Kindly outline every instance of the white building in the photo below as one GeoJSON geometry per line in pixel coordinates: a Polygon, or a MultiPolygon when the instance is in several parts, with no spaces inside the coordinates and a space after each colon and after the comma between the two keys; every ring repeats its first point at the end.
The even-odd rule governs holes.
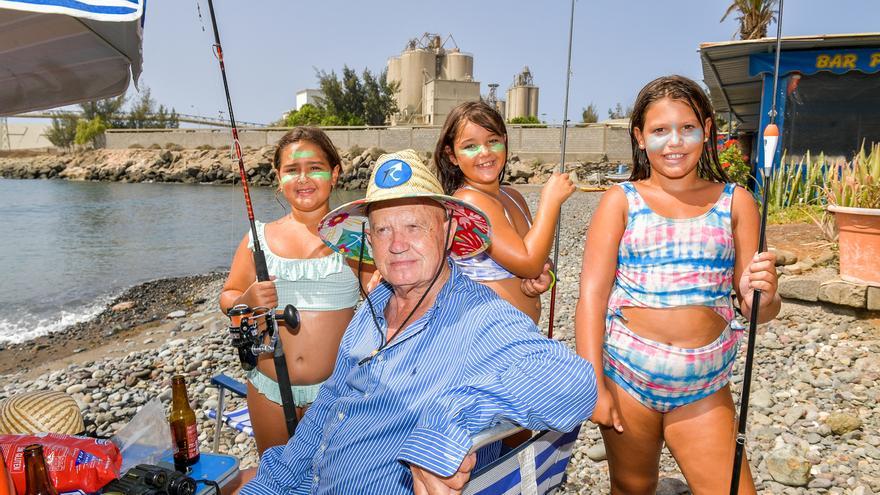
{"type": "Polygon", "coordinates": [[[319,89],[305,89],[297,92],[296,97],[295,109],[298,111],[303,105],[308,104],[318,106],[319,100],[325,96],[319,89]]]}

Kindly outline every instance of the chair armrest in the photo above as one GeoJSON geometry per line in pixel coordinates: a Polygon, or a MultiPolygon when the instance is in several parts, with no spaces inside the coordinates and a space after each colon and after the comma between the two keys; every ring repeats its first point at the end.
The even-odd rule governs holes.
{"type": "Polygon", "coordinates": [[[238,381],[231,377],[223,373],[211,377],[211,384],[219,388],[224,388],[229,390],[240,397],[245,397],[247,394],[247,386],[245,383],[238,381]]]}
{"type": "Polygon", "coordinates": [[[482,431],[471,437],[472,445],[470,452],[476,452],[479,448],[497,441],[524,430],[523,427],[507,422],[501,422],[501,423],[482,431]]]}

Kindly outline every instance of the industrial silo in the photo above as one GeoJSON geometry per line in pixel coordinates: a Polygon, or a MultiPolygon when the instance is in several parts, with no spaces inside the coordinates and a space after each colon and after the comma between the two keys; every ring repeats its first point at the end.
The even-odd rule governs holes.
{"type": "Polygon", "coordinates": [[[399,105],[401,111],[408,108],[413,113],[421,113],[421,103],[423,87],[426,80],[435,78],[436,74],[435,60],[436,56],[434,52],[424,49],[405,50],[401,56],[400,71],[401,81],[399,105]]]}
{"type": "Polygon", "coordinates": [[[529,115],[529,87],[525,86],[514,86],[508,90],[507,96],[508,114],[508,120],[517,117],[523,117],[529,115]]]}
{"type": "Polygon", "coordinates": [[[538,113],[538,87],[534,86],[528,86],[528,115],[537,117],[538,113]]]}
{"type": "Polygon", "coordinates": [[[388,59],[387,66],[387,74],[386,78],[387,82],[400,81],[401,79],[401,61],[400,57],[392,57],[388,59]]]}
{"type": "Polygon", "coordinates": [[[462,53],[456,49],[454,49],[445,54],[443,65],[443,78],[450,80],[460,81],[473,80],[473,56],[462,53]]]}

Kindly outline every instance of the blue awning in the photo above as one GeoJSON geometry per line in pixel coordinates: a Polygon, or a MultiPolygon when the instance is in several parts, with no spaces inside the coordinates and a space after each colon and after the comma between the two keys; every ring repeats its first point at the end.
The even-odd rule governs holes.
{"type": "MultiPolygon", "coordinates": [[[[821,50],[795,51],[780,51],[780,76],[795,72],[805,75],[811,75],[821,71],[831,72],[837,74],[844,74],[851,71],[859,71],[865,73],[875,73],[880,72],[880,46],[873,48],[841,48],[821,50]]],[[[756,76],[763,73],[773,73],[775,60],[775,55],[771,53],[757,53],[749,55],[749,76],[756,76]]]]}
{"type": "Polygon", "coordinates": [[[145,0],[0,0],[0,115],[12,115],[28,111],[40,110],[115,96],[124,93],[132,79],[137,82],[142,70],[142,40],[145,0]]]}

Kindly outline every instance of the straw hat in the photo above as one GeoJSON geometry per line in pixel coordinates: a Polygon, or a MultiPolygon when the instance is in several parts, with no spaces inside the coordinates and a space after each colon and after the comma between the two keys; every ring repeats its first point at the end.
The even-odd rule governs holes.
{"type": "Polygon", "coordinates": [[[353,201],[338,207],[326,215],[318,225],[318,234],[328,246],[350,259],[357,261],[364,245],[363,262],[373,264],[372,250],[365,238],[361,239],[362,230],[370,228],[365,212],[368,205],[395,199],[410,198],[424,198],[436,201],[446,208],[457,221],[458,227],[454,235],[450,253],[453,258],[467,258],[483,252],[489,245],[489,222],[485,214],[473,205],[454,197],[445,195],[437,175],[425,165],[413,150],[405,150],[380,156],[375,165],[369,181],[365,198],[353,201]]]}
{"type": "Polygon", "coordinates": [[[82,415],[76,401],[70,396],[62,392],[52,391],[36,391],[17,394],[0,401],[0,434],[26,434],[45,433],[76,434],[85,431],[82,415]]]}

